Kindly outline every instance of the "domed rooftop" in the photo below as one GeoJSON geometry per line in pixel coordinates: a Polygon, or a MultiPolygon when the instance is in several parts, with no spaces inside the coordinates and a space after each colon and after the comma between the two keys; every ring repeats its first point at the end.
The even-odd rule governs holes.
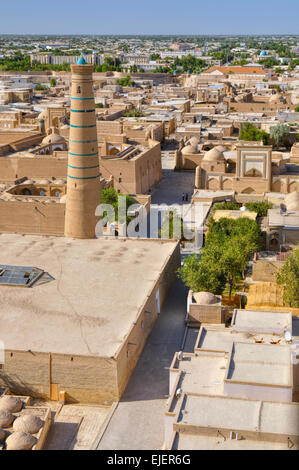
{"type": "Polygon", "coordinates": [[[4,428],[9,427],[12,423],[14,419],[14,415],[9,412],[5,410],[0,410],[0,428],[4,428]]]}
{"type": "Polygon", "coordinates": [[[8,395],[3,395],[0,399],[0,410],[9,411],[7,412],[13,413],[17,412],[21,410],[23,406],[23,401],[17,397],[8,395]]]}
{"type": "Polygon", "coordinates": [[[58,143],[63,144],[66,142],[63,136],[59,135],[58,132],[57,128],[51,128],[49,131],[48,135],[42,140],[42,145],[53,144],[53,143],[58,144],[58,143]]]}
{"type": "Polygon", "coordinates": [[[36,444],[37,441],[38,440],[29,433],[23,432],[13,432],[6,440],[6,446],[7,450],[31,450],[34,445],[36,444]]]}
{"type": "Polygon", "coordinates": [[[43,421],[37,416],[30,414],[23,414],[25,415],[19,417],[14,421],[13,426],[14,431],[24,432],[28,433],[33,434],[37,433],[43,425],[43,421]]]}
{"type": "Polygon", "coordinates": [[[208,305],[215,304],[219,302],[219,299],[213,294],[209,292],[205,292],[203,291],[201,292],[193,293],[193,296],[197,304],[204,305],[208,305]]]}
{"type": "Polygon", "coordinates": [[[260,56],[266,56],[267,54],[268,53],[264,50],[263,49],[260,53],[260,56]]]}
{"type": "Polygon", "coordinates": [[[224,161],[224,159],[223,152],[218,150],[217,149],[216,147],[206,152],[203,158],[203,161],[224,161]]]}
{"type": "Polygon", "coordinates": [[[86,65],[86,62],[84,58],[84,54],[83,53],[79,59],[78,58],[77,65],[86,65]]]}
{"type": "Polygon", "coordinates": [[[214,148],[216,149],[220,152],[224,152],[228,150],[227,149],[226,147],[222,145],[219,145],[214,148]]]}
{"type": "Polygon", "coordinates": [[[191,137],[188,142],[188,144],[189,144],[193,146],[195,146],[199,144],[199,139],[196,137],[191,137]]]}
{"type": "Polygon", "coordinates": [[[190,154],[194,154],[198,153],[198,148],[196,144],[196,146],[192,145],[188,145],[184,147],[183,148],[181,151],[182,154],[186,155],[190,154]]]}

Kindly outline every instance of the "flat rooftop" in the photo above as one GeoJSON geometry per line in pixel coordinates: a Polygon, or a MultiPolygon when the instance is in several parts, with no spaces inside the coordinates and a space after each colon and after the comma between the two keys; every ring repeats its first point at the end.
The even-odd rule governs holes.
{"type": "Polygon", "coordinates": [[[277,336],[261,333],[252,334],[254,333],[234,331],[229,328],[222,329],[218,328],[214,328],[206,326],[202,326],[196,342],[196,348],[207,351],[219,351],[230,352],[233,342],[254,344],[258,341],[264,341],[265,344],[271,344],[271,341],[279,342],[280,345],[287,344],[283,335],[277,338],[277,336]]]}
{"type": "MultiPolygon", "coordinates": [[[[177,432],[173,443],[172,450],[231,450],[287,450],[288,448],[287,443],[283,443],[267,441],[261,441],[245,439],[240,440],[232,439],[224,439],[220,436],[216,437],[212,436],[206,436],[198,434],[181,433],[177,432]]],[[[298,450],[298,446],[294,446],[291,450],[298,450]]]]}
{"type": "Polygon", "coordinates": [[[24,236],[16,234],[0,234],[1,264],[17,266],[32,266],[43,270],[46,274],[29,289],[7,286],[0,286],[0,309],[1,337],[6,349],[81,355],[114,356],[138,317],[143,305],[152,291],[165,265],[177,246],[177,242],[168,241],[128,239],[122,240],[97,239],[91,240],[75,240],[61,237],[41,236],[24,236]]]}
{"type": "Polygon", "coordinates": [[[294,436],[299,436],[299,403],[291,403],[269,402],[217,396],[199,395],[186,395],[182,401],[182,405],[181,412],[177,421],[177,425],[187,425],[194,426],[194,432],[196,428],[202,427],[218,429],[258,432],[263,433],[270,433],[275,435],[294,436]]]}
{"type": "Polygon", "coordinates": [[[225,376],[225,371],[227,362],[227,358],[223,356],[209,355],[188,356],[184,355],[183,360],[177,361],[178,369],[182,372],[182,376],[180,386],[184,391],[184,392],[217,395],[223,395],[223,383],[225,376]]]}
{"type": "Polygon", "coordinates": [[[291,351],[289,346],[262,344],[234,343],[232,349],[231,357],[227,370],[227,380],[242,383],[251,383],[265,385],[270,385],[292,387],[291,372],[291,351]]]}
{"type": "Polygon", "coordinates": [[[243,310],[235,309],[232,321],[232,329],[235,331],[241,331],[265,333],[280,335],[284,335],[287,330],[292,334],[292,314],[289,312],[283,312],[251,310],[243,310]]]}

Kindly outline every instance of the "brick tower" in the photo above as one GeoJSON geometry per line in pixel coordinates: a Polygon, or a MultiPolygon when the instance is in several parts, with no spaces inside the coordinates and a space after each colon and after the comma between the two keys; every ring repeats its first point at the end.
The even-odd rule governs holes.
{"type": "Polygon", "coordinates": [[[71,95],[70,128],[68,161],[67,192],[65,222],[65,236],[76,238],[95,238],[95,229],[98,219],[95,215],[95,211],[100,202],[100,185],[98,147],[92,74],[93,70],[93,66],[87,64],[83,56],[81,56],[76,65],[71,65],[72,75],[71,95]]]}

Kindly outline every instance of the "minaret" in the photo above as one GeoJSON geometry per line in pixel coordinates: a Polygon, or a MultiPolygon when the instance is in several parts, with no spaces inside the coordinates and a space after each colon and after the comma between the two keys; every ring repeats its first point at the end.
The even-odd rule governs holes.
{"type": "Polygon", "coordinates": [[[67,188],[65,223],[65,236],[76,238],[94,238],[96,224],[99,218],[95,216],[96,207],[100,204],[100,185],[99,166],[98,147],[92,74],[93,70],[93,65],[88,65],[82,55],[76,65],[71,66],[72,74],[71,97],[70,124],[68,163],[67,188]]]}

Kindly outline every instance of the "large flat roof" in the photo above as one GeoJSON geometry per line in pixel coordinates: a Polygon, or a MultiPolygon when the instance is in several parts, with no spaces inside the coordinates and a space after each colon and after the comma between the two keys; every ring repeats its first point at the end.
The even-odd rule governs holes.
{"type": "Polygon", "coordinates": [[[232,329],[236,331],[243,331],[265,333],[283,335],[288,330],[292,334],[292,314],[289,312],[263,311],[255,310],[243,310],[235,309],[232,321],[232,329]]]}
{"type": "Polygon", "coordinates": [[[181,412],[177,421],[178,425],[187,425],[194,426],[194,432],[196,427],[202,427],[243,431],[249,431],[259,433],[269,433],[278,435],[295,436],[299,436],[299,403],[293,403],[271,402],[217,396],[199,395],[195,395],[187,394],[182,401],[182,405],[181,412]]]}
{"type": "Polygon", "coordinates": [[[265,344],[271,344],[271,340],[278,341],[280,345],[287,344],[283,335],[278,338],[273,336],[274,335],[255,333],[256,334],[240,331],[234,331],[230,328],[221,329],[208,326],[202,326],[196,342],[196,347],[202,350],[213,351],[222,351],[229,352],[231,349],[233,341],[234,342],[255,344],[255,339],[258,341],[263,340],[265,344]]]}
{"type": "Polygon", "coordinates": [[[24,236],[16,234],[0,234],[1,264],[32,266],[45,270],[52,278],[43,277],[30,288],[0,286],[0,314],[1,338],[5,345],[5,349],[36,351],[78,355],[113,356],[121,345],[136,320],[143,305],[152,291],[166,263],[177,246],[177,242],[169,241],[126,239],[122,240],[114,239],[75,240],[62,237],[40,236],[24,236]]]}
{"type": "Polygon", "coordinates": [[[232,349],[231,357],[227,370],[227,380],[236,381],[236,382],[284,386],[292,387],[291,374],[291,352],[290,347],[286,345],[282,346],[278,345],[242,343],[234,343],[232,349]]]}

